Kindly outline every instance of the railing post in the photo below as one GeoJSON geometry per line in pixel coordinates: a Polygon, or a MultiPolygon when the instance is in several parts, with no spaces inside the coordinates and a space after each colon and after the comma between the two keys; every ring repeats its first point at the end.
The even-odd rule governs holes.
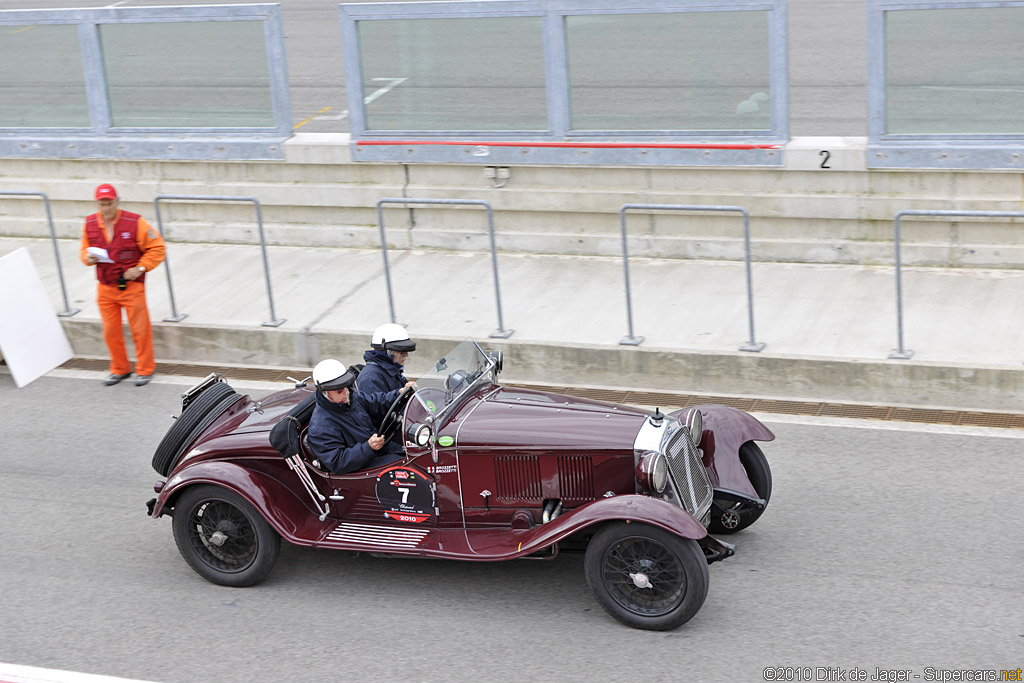
{"type": "MultiPolygon", "coordinates": [[[[170,250],[165,247],[165,258],[163,263],[166,274],[170,302],[173,315],[163,318],[163,322],[179,322],[187,317],[187,314],[179,314],[176,307],[171,271],[169,260],[170,250]]],[[[163,239],[164,233],[159,203],[162,196],[158,196],[154,201],[155,213],[157,224],[157,229],[163,239]]]]}
{"type": "Polygon", "coordinates": [[[1024,212],[1008,211],[911,210],[903,210],[896,213],[893,220],[894,230],[896,299],[898,348],[890,352],[888,359],[908,359],[912,357],[914,352],[904,348],[903,320],[901,242],[900,221],[902,216],[965,217],[1024,218],[1024,212]]]}
{"type": "Polygon", "coordinates": [[[61,317],[70,317],[81,311],[79,308],[71,309],[69,303],[56,234],[50,205],[48,197],[45,193],[41,192],[24,191],[1,191],[0,195],[13,196],[37,196],[42,198],[46,213],[58,274],[65,310],[56,314],[61,317]]]}
{"type": "Polygon", "coordinates": [[[756,341],[754,322],[754,308],[753,304],[751,254],[749,223],[749,214],[745,208],[737,206],[656,204],[623,204],[620,209],[620,220],[623,250],[628,331],[628,335],[618,342],[623,345],[639,345],[645,338],[634,336],[632,318],[631,293],[629,279],[626,213],[628,209],[691,211],[736,212],[743,215],[747,298],[748,308],[749,340],[738,349],[742,351],[760,352],[766,345],[756,341]]]}
{"type": "Polygon", "coordinates": [[[620,210],[620,221],[622,245],[625,291],[627,318],[627,335],[620,340],[620,345],[631,345],[638,346],[643,342],[644,338],[635,336],[633,327],[629,270],[628,245],[626,219],[626,210],[629,208],[638,208],[638,205],[631,205],[627,204],[622,206],[620,210]]]}
{"type": "Polygon", "coordinates": [[[887,355],[891,359],[910,359],[914,352],[904,348],[902,298],[902,279],[900,217],[906,213],[901,211],[894,216],[894,241],[895,257],[894,261],[895,269],[896,304],[898,347],[887,355]]]}
{"type": "MultiPolygon", "coordinates": [[[[158,223],[160,220],[158,203],[162,200],[226,201],[249,202],[254,204],[256,211],[260,242],[270,314],[270,320],[262,323],[261,326],[276,327],[284,323],[286,319],[276,317],[274,306],[270,274],[262,216],[261,206],[258,198],[247,196],[219,196],[197,195],[158,195],[153,202],[157,207],[158,223]]],[[[170,274],[168,270],[168,282],[170,286],[170,274]]],[[[173,307],[173,294],[172,296],[172,309],[173,307]]]]}
{"type": "Polygon", "coordinates": [[[466,205],[486,207],[487,215],[493,276],[495,292],[498,323],[498,329],[490,333],[490,338],[508,338],[514,333],[514,329],[508,329],[504,328],[501,300],[500,284],[499,280],[495,232],[492,207],[488,202],[481,200],[463,200],[408,198],[384,198],[377,201],[377,213],[389,306],[392,323],[397,322],[394,305],[390,271],[388,260],[382,205],[389,204],[466,205]]]}

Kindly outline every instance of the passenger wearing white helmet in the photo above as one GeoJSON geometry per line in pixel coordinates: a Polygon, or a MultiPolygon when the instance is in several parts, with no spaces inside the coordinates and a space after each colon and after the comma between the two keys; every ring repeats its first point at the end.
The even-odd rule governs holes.
{"type": "Polygon", "coordinates": [[[384,437],[376,434],[376,428],[403,387],[386,393],[365,393],[354,389],[357,372],[333,358],[319,362],[312,373],[316,391],[316,405],[312,414],[307,432],[307,439],[313,454],[325,468],[337,474],[342,474],[377,467],[401,459],[405,453],[400,441],[386,441],[384,437]]]}
{"type": "Polygon", "coordinates": [[[371,349],[364,353],[365,368],[359,373],[357,385],[360,391],[367,393],[392,391],[403,387],[407,382],[404,372],[404,366],[409,354],[416,350],[416,344],[402,326],[394,323],[380,325],[373,333],[371,339],[371,349]]]}

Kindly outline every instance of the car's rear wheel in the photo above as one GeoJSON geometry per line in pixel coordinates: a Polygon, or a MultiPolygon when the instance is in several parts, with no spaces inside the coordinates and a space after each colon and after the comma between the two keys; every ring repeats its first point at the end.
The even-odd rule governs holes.
{"type": "Polygon", "coordinates": [[[726,513],[717,515],[713,513],[709,529],[714,534],[730,534],[747,528],[757,521],[766,508],[772,492],[772,476],[768,461],[759,447],[752,441],[748,441],[739,448],[739,457],[750,481],[758,495],[767,504],[761,509],[744,509],[733,501],[725,500],[715,500],[716,507],[726,513]]]}
{"type": "Polygon", "coordinates": [[[631,627],[650,630],[671,630],[690,620],[699,610],[707,595],[709,575],[706,559],[697,542],[642,523],[615,522],[605,526],[592,537],[584,557],[586,579],[596,599],[610,615],[631,627]]]}
{"type": "Polygon", "coordinates": [[[227,383],[217,382],[201,393],[189,404],[163,437],[154,454],[152,461],[153,468],[162,476],[167,476],[188,445],[239,396],[227,383]]]}
{"type": "Polygon", "coordinates": [[[196,572],[213,583],[237,587],[253,585],[264,579],[273,568],[280,550],[280,537],[259,513],[241,495],[217,486],[204,485],[186,488],[174,507],[173,530],[176,543],[183,557],[196,572]]]}

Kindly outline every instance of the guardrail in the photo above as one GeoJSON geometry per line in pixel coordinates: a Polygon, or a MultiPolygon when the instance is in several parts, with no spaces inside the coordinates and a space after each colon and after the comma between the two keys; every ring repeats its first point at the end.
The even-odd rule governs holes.
{"type": "Polygon", "coordinates": [[[1018,218],[1024,218],[1024,212],[1000,211],[919,210],[918,210],[904,210],[896,213],[893,220],[894,226],[895,270],[898,348],[889,353],[888,359],[910,359],[913,355],[913,350],[905,349],[904,344],[903,323],[901,242],[900,221],[903,216],[938,216],[1018,218]]]}
{"type": "Polygon", "coordinates": [[[626,218],[626,212],[631,209],[639,209],[648,211],[659,210],[690,211],[734,212],[742,213],[743,218],[749,329],[750,339],[738,349],[742,351],[760,352],[766,345],[756,341],[754,323],[750,237],[749,230],[749,214],[745,208],[736,206],[656,204],[623,204],[619,212],[620,216],[627,315],[628,334],[619,341],[620,345],[640,345],[644,338],[635,336],[633,329],[626,218]]]}
{"type": "Polygon", "coordinates": [[[496,301],[498,324],[498,329],[488,335],[493,338],[509,338],[515,331],[506,329],[503,322],[494,225],[492,207],[487,201],[479,200],[428,199],[414,198],[382,198],[377,203],[377,214],[385,274],[391,322],[397,322],[394,305],[390,271],[388,259],[382,207],[385,204],[396,204],[459,205],[482,206],[486,209],[487,215],[496,301]]]}
{"type": "Polygon", "coordinates": [[[0,195],[7,196],[36,196],[42,198],[44,204],[57,267],[61,290],[64,302],[65,310],[57,313],[58,316],[65,317],[70,317],[81,311],[78,309],[71,309],[69,303],[56,234],[50,205],[48,196],[44,192],[26,191],[0,191],[0,195]]]}
{"type": "MultiPolygon", "coordinates": [[[[261,205],[257,198],[245,196],[172,195],[157,195],[154,200],[154,205],[158,229],[163,236],[163,227],[159,204],[161,200],[204,201],[223,201],[252,202],[256,210],[257,220],[270,313],[270,320],[260,324],[266,327],[277,327],[284,323],[286,319],[276,317],[274,306],[269,266],[263,224],[261,205]]],[[[163,319],[168,322],[177,322],[185,318],[186,314],[179,315],[176,308],[169,264],[165,257],[165,264],[173,316],[163,319]]]]}

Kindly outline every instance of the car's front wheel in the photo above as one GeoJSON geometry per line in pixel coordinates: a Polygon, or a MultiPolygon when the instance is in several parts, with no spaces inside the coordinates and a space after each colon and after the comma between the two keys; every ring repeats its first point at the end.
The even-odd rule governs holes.
{"type": "Polygon", "coordinates": [[[615,522],[604,527],[593,536],[586,551],[585,562],[586,579],[596,599],[610,615],[631,627],[650,630],[671,630],[688,621],[698,612],[707,595],[709,579],[708,565],[701,549],[695,540],[683,538],[662,529],[641,523],[615,522]]]}
{"type": "Polygon", "coordinates": [[[748,441],[739,448],[739,457],[750,482],[760,498],[766,502],[762,509],[746,508],[730,500],[715,500],[716,509],[722,511],[717,514],[713,512],[709,530],[712,534],[730,534],[747,528],[757,521],[766,508],[772,494],[772,474],[767,460],[760,448],[752,441],[748,441]]]}
{"type": "Polygon", "coordinates": [[[259,513],[238,494],[217,486],[204,485],[187,488],[174,506],[173,531],[176,543],[183,557],[196,572],[211,582],[222,585],[238,587],[254,585],[264,579],[273,568],[280,550],[280,537],[259,513]]]}

